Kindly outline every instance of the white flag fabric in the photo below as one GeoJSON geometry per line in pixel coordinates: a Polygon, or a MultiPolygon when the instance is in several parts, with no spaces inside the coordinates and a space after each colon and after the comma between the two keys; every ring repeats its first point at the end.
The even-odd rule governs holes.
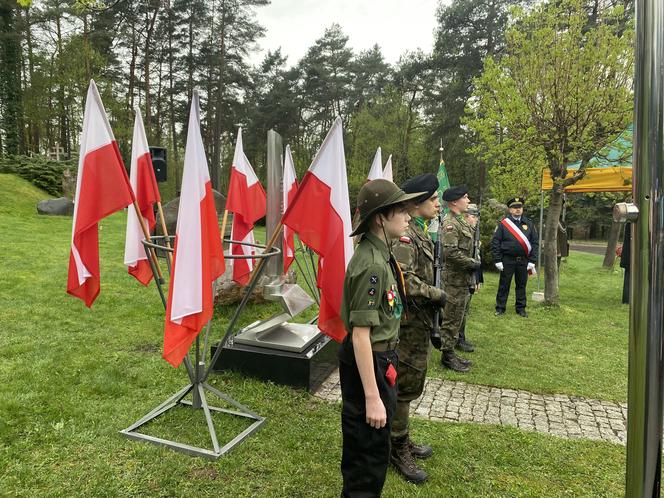
{"type": "Polygon", "coordinates": [[[393,182],[393,178],[392,159],[392,155],[390,154],[387,161],[384,169],[383,170],[383,178],[386,180],[393,182]]]}
{"type": "MultiPolygon", "coordinates": [[[[283,187],[283,195],[282,199],[284,212],[285,212],[297,193],[298,187],[295,169],[290,147],[289,144],[286,148],[284,160],[283,187]]],[[[287,272],[295,257],[294,231],[287,226],[284,226],[283,233],[283,246],[284,268],[284,273],[287,272]]]]}
{"type": "Polygon", "coordinates": [[[346,334],[345,328],[340,316],[341,303],[345,271],[353,252],[352,238],[348,235],[352,232],[346,166],[344,154],[342,122],[337,117],[297,190],[297,194],[282,218],[283,224],[293,229],[302,241],[319,255],[319,268],[317,285],[321,290],[321,300],[319,312],[318,326],[321,331],[341,343],[346,334]]]}
{"type": "Polygon", "coordinates": [[[373,180],[383,178],[382,167],[382,156],[381,149],[382,148],[378,147],[373,160],[368,176],[368,180],[373,180]]]}
{"type": "MultiPolygon", "coordinates": [[[[155,176],[146,135],[141,115],[138,108],[135,113],[135,119],[132,144],[132,152],[130,170],[130,182],[143,218],[148,227],[148,231],[154,229],[156,222],[153,205],[161,200],[155,176]]],[[[144,285],[148,284],[153,276],[142,241],[144,234],[135,210],[130,208],[127,212],[127,221],[124,263],[128,268],[128,272],[144,285]]]]}
{"type": "Polygon", "coordinates": [[[164,348],[163,357],[176,368],[181,362],[195,338],[206,323],[212,318],[213,308],[212,283],[225,271],[225,266],[217,215],[200,128],[199,92],[194,91],[191,105],[176,233],[174,253],[164,331],[164,348]]]}

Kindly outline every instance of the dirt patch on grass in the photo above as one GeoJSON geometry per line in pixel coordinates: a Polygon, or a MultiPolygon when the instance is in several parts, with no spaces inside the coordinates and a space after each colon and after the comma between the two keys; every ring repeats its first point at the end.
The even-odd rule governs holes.
{"type": "Polygon", "coordinates": [[[195,479],[210,480],[215,480],[219,477],[219,473],[216,468],[210,467],[194,469],[190,472],[190,476],[195,479]]]}
{"type": "Polygon", "coordinates": [[[145,344],[140,344],[135,346],[133,349],[134,352],[143,353],[155,353],[159,351],[161,347],[157,344],[149,343],[143,343],[145,344]]]}

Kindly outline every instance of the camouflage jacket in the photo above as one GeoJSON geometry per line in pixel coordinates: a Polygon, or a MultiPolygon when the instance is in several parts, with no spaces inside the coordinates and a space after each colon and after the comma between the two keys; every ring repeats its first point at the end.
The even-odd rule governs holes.
{"type": "Polygon", "coordinates": [[[408,317],[402,317],[402,325],[418,319],[431,325],[436,303],[440,302],[442,295],[442,291],[434,286],[434,243],[415,219],[411,219],[405,235],[398,240],[393,248],[393,253],[403,272],[409,308],[408,317]]]}
{"type": "Polygon", "coordinates": [[[468,288],[474,284],[474,268],[475,262],[473,258],[474,228],[469,225],[462,215],[455,215],[449,211],[445,216],[442,223],[442,239],[444,264],[442,274],[443,287],[463,287],[468,288]]]}

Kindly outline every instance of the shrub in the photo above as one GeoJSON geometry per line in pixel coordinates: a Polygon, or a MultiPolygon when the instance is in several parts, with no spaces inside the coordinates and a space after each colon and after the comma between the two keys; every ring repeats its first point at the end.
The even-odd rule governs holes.
{"type": "Polygon", "coordinates": [[[49,160],[43,157],[37,156],[27,156],[11,155],[0,158],[0,173],[9,173],[17,175],[29,181],[35,186],[44,190],[48,193],[54,196],[62,196],[62,182],[63,174],[66,169],[70,169],[75,172],[77,168],[76,160],[57,161],[49,160]]]}

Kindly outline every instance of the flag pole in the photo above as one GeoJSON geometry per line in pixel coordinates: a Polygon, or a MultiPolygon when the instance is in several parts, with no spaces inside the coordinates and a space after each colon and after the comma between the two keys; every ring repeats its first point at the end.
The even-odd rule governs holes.
{"type": "MultiPolygon", "coordinates": [[[[136,213],[145,238],[147,241],[151,243],[151,237],[147,228],[143,217],[137,202],[134,198],[133,205],[136,213]]],[[[153,248],[149,248],[154,259],[155,266],[160,280],[164,281],[163,275],[160,268],[157,259],[156,252],[153,248]]]]}
{"type": "MultiPolygon", "coordinates": [[[[277,237],[278,237],[283,226],[283,222],[279,222],[278,224],[266,245],[264,252],[269,252],[276,241],[277,237]]],[[[247,286],[252,285],[253,280],[258,274],[266,258],[260,258],[258,264],[254,268],[250,276],[247,286]]]]}
{"type": "MultiPolygon", "coordinates": [[[[165,238],[165,242],[167,249],[171,249],[170,241],[166,225],[165,220],[164,214],[161,202],[157,201],[157,206],[161,224],[162,231],[165,238]]],[[[168,256],[170,265],[174,264],[173,263],[173,256],[171,251],[167,251],[168,256]]]]}
{"type": "Polygon", "coordinates": [[[222,242],[225,236],[225,230],[227,222],[228,214],[228,210],[226,209],[225,208],[222,222],[221,232],[222,242]]]}

